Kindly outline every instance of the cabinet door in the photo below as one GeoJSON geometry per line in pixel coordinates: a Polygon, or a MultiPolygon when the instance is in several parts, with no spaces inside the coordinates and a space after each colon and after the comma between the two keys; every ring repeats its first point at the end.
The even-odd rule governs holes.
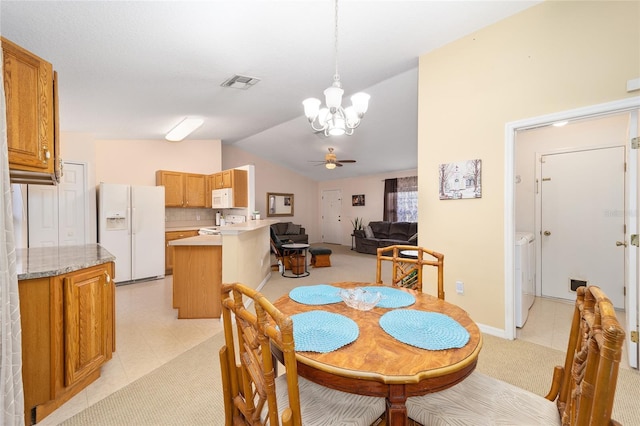
{"type": "Polygon", "coordinates": [[[54,116],[53,93],[53,76],[52,65],[18,46],[2,38],[4,81],[6,108],[8,150],[10,169],[41,172],[54,173],[54,116]]]}
{"type": "Polygon", "coordinates": [[[221,172],[217,172],[219,173],[214,174],[214,189],[222,189],[224,188],[223,184],[223,173],[221,172]]]}
{"type": "Polygon", "coordinates": [[[165,274],[168,275],[172,274],[173,270],[174,247],[169,245],[169,242],[175,240],[194,236],[198,236],[198,231],[192,230],[194,231],[173,231],[165,232],[165,274]]]}
{"type": "Polygon", "coordinates": [[[205,207],[206,203],[205,198],[206,176],[198,174],[186,174],[185,179],[185,207],[205,207]]]}
{"type": "Polygon", "coordinates": [[[165,207],[184,207],[184,189],[185,185],[184,180],[185,174],[180,172],[164,171],[156,171],[156,185],[160,185],[165,187],[165,207]]]}
{"type": "Polygon", "coordinates": [[[205,179],[205,207],[207,208],[211,208],[212,206],[212,191],[214,188],[214,175],[208,175],[205,179]]]}
{"type": "Polygon", "coordinates": [[[111,327],[112,311],[110,303],[113,299],[112,294],[112,282],[105,266],[98,266],[67,275],[63,278],[64,298],[64,310],[65,386],[69,386],[90,374],[97,369],[110,358],[112,343],[108,340],[112,335],[111,327]]]}
{"type": "Polygon", "coordinates": [[[232,178],[232,171],[230,170],[226,170],[222,172],[222,188],[232,188],[233,183],[232,178]]]}

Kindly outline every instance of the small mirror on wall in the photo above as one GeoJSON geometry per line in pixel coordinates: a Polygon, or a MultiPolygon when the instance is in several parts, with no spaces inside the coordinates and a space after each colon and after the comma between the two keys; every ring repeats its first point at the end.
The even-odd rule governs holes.
{"type": "Polygon", "coordinates": [[[267,217],[290,216],[294,216],[294,195],[285,193],[267,193],[267,217]]]}

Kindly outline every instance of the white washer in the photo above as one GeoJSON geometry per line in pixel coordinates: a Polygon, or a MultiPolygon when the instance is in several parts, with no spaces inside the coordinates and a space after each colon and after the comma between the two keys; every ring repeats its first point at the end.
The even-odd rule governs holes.
{"type": "Polygon", "coordinates": [[[533,305],[535,298],[535,253],[534,234],[530,232],[516,232],[515,237],[515,295],[516,327],[522,327],[527,320],[529,309],[533,305]]]}

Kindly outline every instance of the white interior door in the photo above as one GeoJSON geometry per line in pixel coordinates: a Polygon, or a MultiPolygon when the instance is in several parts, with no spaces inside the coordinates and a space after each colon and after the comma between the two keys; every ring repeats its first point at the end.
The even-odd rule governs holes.
{"type": "Polygon", "coordinates": [[[342,244],[341,225],[341,205],[342,199],[341,190],[324,190],[322,193],[322,241],[327,243],[342,244]]]}
{"type": "MultiPolygon", "coordinates": [[[[640,292],[638,283],[640,279],[640,248],[630,245],[627,251],[627,281],[628,285],[625,310],[626,316],[626,328],[627,332],[625,344],[627,349],[629,365],[634,368],[638,368],[638,359],[640,355],[640,351],[637,339],[633,341],[631,337],[631,331],[639,332],[639,320],[640,292]]],[[[637,214],[639,206],[640,188],[638,169],[640,162],[640,149],[631,149],[628,154],[627,165],[628,202],[627,203],[630,219],[627,224],[627,235],[639,234],[640,229],[640,214],[637,214]],[[635,216],[632,212],[636,212],[635,216]]],[[[640,136],[639,121],[639,110],[630,112],[629,129],[629,141],[640,136]]]]}
{"type": "Polygon", "coordinates": [[[607,148],[542,155],[541,174],[541,288],[543,296],[575,300],[575,291],[571,287],[572,283],[584,282],[601,287],[611,300],[616,308],[624,308],[625,211],[624,190],[624,173],[625,151],[624,147],[607,148]]]}
{"type": "Polygon", "coordinates": [[[58,226],[58,190],[57,186],[33,185],[27,185],[28,213],[28,247],[54,247],[59,245],[58,226]]]}
{"type": "Polygon", "coordinates": [[[86,183],[84,177],[84,165],[77,163],[65,163],[62,180],[58,186],[27,185],[28,203],[28,231],[29,247],[36,247],[86,244],[85,226],[86,183]]]}

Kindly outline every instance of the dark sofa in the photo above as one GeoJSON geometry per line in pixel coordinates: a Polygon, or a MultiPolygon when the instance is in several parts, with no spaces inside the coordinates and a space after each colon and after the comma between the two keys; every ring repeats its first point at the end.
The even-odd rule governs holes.
{"type": "Polygon", "coordinates": [[[417,222],[397,222],[375,221],[368,224],[373,234],[373,237],[367,237],[365,230],[354,230],[355,244],[355,250],[362,253],[377,254],[377,248],[393,245],[417,245],[417,222]]]}
{"type": "Polygon", "coordinates": [[[300,225],[293,224],[292,222],[278,222],[270,225],[276,236],[284,243],[290,242],[297,243],[301,243],[308,244],[308,236],[306,232],[305,228],[300,225]]]}

